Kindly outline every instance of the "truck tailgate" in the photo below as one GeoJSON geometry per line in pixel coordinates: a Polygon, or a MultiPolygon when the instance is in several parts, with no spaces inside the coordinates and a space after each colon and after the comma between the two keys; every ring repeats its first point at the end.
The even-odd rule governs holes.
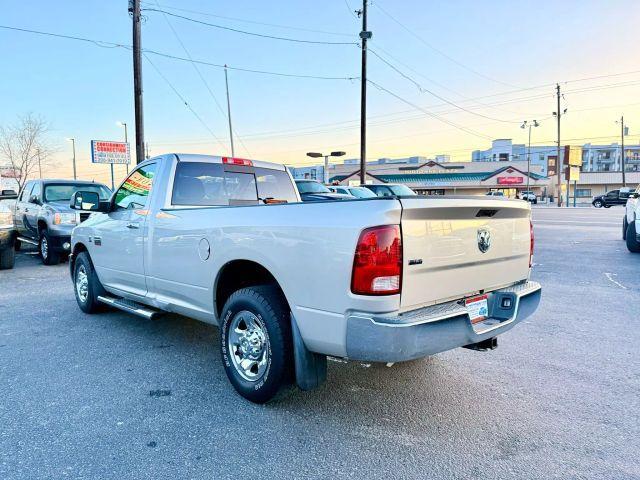
{"type": "Polygon", "coordinates": [[[403,268],[401,302],[401,310],[405,311],[494,289],[528,278],[530,247],[530,206],[528,202],[478,197],[446,198],[405,197],[400,199],[402,206],[401,224],[403,247],[403,268]]]}

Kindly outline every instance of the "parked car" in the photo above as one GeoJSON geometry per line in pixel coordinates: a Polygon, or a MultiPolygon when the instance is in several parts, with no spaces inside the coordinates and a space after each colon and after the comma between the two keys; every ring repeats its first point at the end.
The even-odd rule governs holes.
{"type": "Polygon", "coordinates": [[[341,200],[353,198],[351,195],[336,193],[332,192],[328,187],[314,180],[301,179],[299,180],[295,180],[295,184],[303,202],[316,201],[337,200],[341,200]]]}
{"type": "Polygon", "coordinates": [[[108,202],[101,202],[96,191],[76,191],[72,206],[97,212],[73,230],[70,269],[77,303],[83,312],[94,313],[104,304],[147,318],[167,310],[220,326],[219,347],[227,377],[239,394],[254,402],[266,402],[293,379],[305,391],[316,387],[326,379],[326,355],[362,361],[395,362],[410,360],[463,346],[481,351],[497,347],[496,337],[534,313],[541,296],[541,285],[529,280],[533,249],[530,205],[519,201],[499,201],[488,198],[428,198],[403,196],[335,202],[303,203],[285,166],[263,162],[192,154],[170,154],[150,159],[137,166],[108,202]],[[277,198],[277,204],[264,204],[262,198],[277,198]],[[442,223],[447,225],[446,235],[442,235],[442,223]]]}
{"type": "Polygon", "coordinates": [[[374,192],[378,197],[412,196],[418,195],[410,188],[403,184],[388,184],[366,184],[362,186],[374,192]]]}
{"type": "Polygon", "coordinates": [[[504,193],[501,191],[489,191],[485,193],[485,196],[500,197],[504,197],[504,193]]]}
{"type": "Polygon", "coordinates": [[[0,199],[0,270],[9,269],[13,268],[15,260],[15,230],[13,222],[13,217],[10,203],[6,200],[0,199]]]}
{"type": "Polygon", "coordinates": [[[331,186],[328,187],[331,191],[335,193],[347,195],[357,198],[374,198],[378,196],[371,190],[361,186],[331,186]]]}
{"type": "Polygon", "coordinates": [[[625,205],[630,194],[630,190],[620,190],[616,189],[608,192],[605,195],[595,196],[592,201],[592,205],[597,208],[609,208],[614,205],[625,205]]]}
{"type": "Polygon", "coordinates": [[[635,191],[630,191],[628,197],[625,209],[625,215],[623,219],[623,238],[626,242],[627,247],[630,252],[636,253],[640,253],[640,184],[635,191]]]}
{"type": "Polygon", "coordinates": [[[528,201],[534,204],[537,204],[538,200],[537,195],[532,191],[521,191],[516,195],[519,199],[528,201]]]}
{"type": "Polygon", "coordinates": [[[14,206],[14,222],[17,232],[16,249],[20,248],[22,243],[32,244],[38,247],[44,265],[56,265],[70,252],[70,241],[72,229],[87,218],[92,213],[88,211],[75,211],[70,208],[70,201],[76,191],[80,189],[97,193],[103,202],[108,200],[111,192],[105,185],[93,182],[69,180],[34,180],[26,182],[14,206]]]}

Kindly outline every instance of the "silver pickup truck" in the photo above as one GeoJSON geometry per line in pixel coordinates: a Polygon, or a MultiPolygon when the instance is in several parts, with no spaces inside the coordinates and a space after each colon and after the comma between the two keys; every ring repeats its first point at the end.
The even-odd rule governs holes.
{"type": "Polygon", "coordinates": [[[540,301],[541,285],[529,280],[533,249],[533,233],[528,202],[476,197],[395,197],[302,203],[291,176],[282,165],[243,159],[187,154],[169,154],[145,161],[136,168],[106,203],[94,192],[76,192],[71,207],[98,212],[73,230],[70,269],[77,301],[83,312],[92,313],[107,305],[148,318],[164,311],[185,315],[220,327],[219,347],[228,379],[241,395],[254,402],[268,402],[283,385],[295,383],[305,391],[317,387],[325,380],[327,355],[362,361],[391,363],[414,359],[459,347],[488,350],[496,347],[496,338],[533,313],[540,301]]]}

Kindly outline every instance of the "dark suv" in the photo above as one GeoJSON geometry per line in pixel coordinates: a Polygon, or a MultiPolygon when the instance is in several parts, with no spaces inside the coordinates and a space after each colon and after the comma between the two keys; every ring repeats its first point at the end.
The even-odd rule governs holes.
{"type": "Polygon", "coordinates": [[[604,195],[594,197],[592,203],[593,207],[599,208],[603,207],[605,208],[609,208],[614,205],[625,205],[628,199],[630,194],[629,190],[613,190],[608,192],[604,195]]]}

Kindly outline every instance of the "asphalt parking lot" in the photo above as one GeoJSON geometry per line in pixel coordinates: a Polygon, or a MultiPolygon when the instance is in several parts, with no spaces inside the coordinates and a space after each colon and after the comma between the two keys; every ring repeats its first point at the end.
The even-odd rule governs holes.
{"type": "Polygon", "coordinates": [[[182,317],[167,316],[149,322],[117,311],[93,316],[84,316],[76,306],[66,264],[45,268],[33,254],[20,253],[14,270],[0,272],[0,479],[119,478],[328,478],[547,479],[551,478],[640,479],[640,329],[640,255],[630,255],[621,239],[622,207],[604,210],[540,208],[534,210],[536,241],[534,279],[543,284],[543,300],[536,315],[500,338],[498,350],[485,353],[460,349],[417,361],[391,366],[330,362],[328,383],[314,393],[291,392],[270,404],[258,407],[240,398],[228,384],[217,348],[217,329],[182,317]]]}

